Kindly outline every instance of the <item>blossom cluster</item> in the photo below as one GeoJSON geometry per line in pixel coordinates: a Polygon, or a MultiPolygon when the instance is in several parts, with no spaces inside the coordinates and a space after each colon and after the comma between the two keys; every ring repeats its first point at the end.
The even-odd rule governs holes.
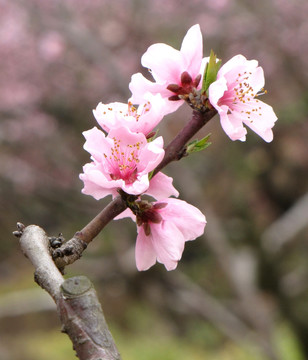
{"type": "Polygon", "coordinates": [[[173,185],[173,179],[160,172],[154,172],[165,156],[163,136],[156,137],[155,127],[162,121],[165,115],[175,111],[186,102],[195,110],[202,111],[215,108],[218,112],[223,130],[233,140],[245,140],[247,131],[245,124],[269,143],[273,137],[272,128],[277,118],[272,108],[258,99],[264,91],[264,73],[256,60],[249,61],[242,55],[235,56],[220,68],[216,58],[203,57],[203,40],[199,25],[194,25],[188,31],[179,50],[160,43],[150,46],[141,59],[142,65],[150,70],[155,82],[146,79],[141,73],[134,74],[129,85],[132,95],[126,103],[115,102],[107,104],[99,103],[93,113],[100,127],[95,127],[83,133],[86,140],[83,148],[91,154],[91,162],[85,165],[80,177],[84,184],[83,193],[92,196],[98,200],[110,195],[114,197],[120,193],[130,195],[132,200],[127,202],[128,208],[115,219],[129,216],[136,222],[138,234],[135,251],[137,270],[147,270],[157,261],[165,265],[167,270],[174,270],[182,255],[186,241],[193,240],[202,235],[206,224],[205,216],[196,207],[176,198],[179,194],[173,185]]]}

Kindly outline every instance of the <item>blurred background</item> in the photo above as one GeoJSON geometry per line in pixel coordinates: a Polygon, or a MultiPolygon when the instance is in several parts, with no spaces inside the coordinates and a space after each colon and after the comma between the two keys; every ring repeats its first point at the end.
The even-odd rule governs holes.
{"type": "MultiPolygon", "coordinates": [[[[208,149],[170,165],[164,172],[173,177],[181,198],[203,210],[208,222],[204,236],[187,244],[177,271],[168,272],[159,264],[144,273],[137,272],[134,258],[135,224],[127,220],[110,223],[90,245],[82,258],[67,269],[67,276],[82,274],[88,276],[96,287],[107,319],[123,359],[154,360],[193,359],[232,360],[251,359],[308,360],[308,141],[308,41],[308,1],[182,0],[91,0],[0,0],[0,228],[0,352],[2,360],[24,360],[75,359],[69,337],[60,333],[60,324],[51,299],[33,282],[33,268],[21,253],[18,242],[12,235],[17,222],[41,225],[50,236],[62,232],[68,240],[109,202],[110,198],[99,201],[81,194],[82,183],[78,176],[90,156],[82,148],[84,141],[81,132],[97,125],[91,111],[100,102],[126,102],[130,95],[128,84],[133,73],[147,71],[141,67],[140,58],[150,44],[164,42],[178,49],[189,26],[200,23],[204,38],[204,57],[213,49],[224,63],[237,53],[259,61],[265,72],[267,94],[261,99],[274,107],[279,119],[274,128],[274,141],[268,144],[249,130],[246,143],[232,142],[221,129],[217,115],[199,135],[199,139],[210,131],[212,144],[208,149]]],[[[167,144],[189,119],[192,110],[184,105],[179,111],[167,117],[158,127],[167,144]]]]}

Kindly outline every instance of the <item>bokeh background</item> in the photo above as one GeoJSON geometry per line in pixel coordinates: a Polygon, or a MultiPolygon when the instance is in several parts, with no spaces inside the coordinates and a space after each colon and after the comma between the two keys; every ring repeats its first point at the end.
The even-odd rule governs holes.
{"type": "MultiPolygon", "coordinates": [[[[113,222],[93,241],[81,259],[67,269],[67,276],[82,274],[88,276],[94,283],[123,359],[153,360],[194,359],[232,360],[251,359],[303,360],[308,358],[308,180],[308,86],[308,2],[304,0],[247,1],[243,0],[154,0],[53,0],[0,0],[0,243],[0,352],[2,360],[24,360],[75,359],[69,338],[60,333],[60,325],[51,300],[33,281],[33,269],[21,253],[18,242],[12,235],[18,221],[42,226],[51,236],[62,232],[68,239],[99,212],[111,199],[97,201],[80,193],[82,184],[78,176],[90,156],[82,149],[84,141],[81,132],[96,125],[91,110],[100,102],[127,101],[130,95],[128,84],[133,73],[140,71],[147,74],[140,64],[140,57],[152,43],[165,42],[179,49],[183,37],[190,26],[199,23],[204,36],[204,55],[208,56],[211,48],[225,62],[234,55],[243,54],[249,59],[257,59],[265,70],[267,95],[262,99],[273,106],[279,118],[274,129],[274,141],[268,144],[250,131],[246,143],[233,142],[224,134],[216,116],[201,133],[199,137],[210,132],[212,144],[207,150],[172,164],[166,169],[185,200],[201,209],[207,217],[208,223],[204,236],[188,244],[177,270],[169,273],[159,264],[142,274],[136,271],[134,259],[135,225],[128,220],[113,222]]],[[[167,118],[158,126],[167,144],[189,119],[192,110],[185,106],[167,118]]]]}

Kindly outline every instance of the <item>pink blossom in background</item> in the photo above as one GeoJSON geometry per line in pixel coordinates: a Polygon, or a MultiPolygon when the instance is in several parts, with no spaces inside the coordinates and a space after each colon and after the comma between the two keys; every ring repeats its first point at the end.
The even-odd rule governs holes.
{"type": "Polygon", "coordinates": [[[133,74],[129,87],[132,93],[130,100],[133,103],[140,103],[144,101],[143,98],[144,93],[149,92],[155,94],[160,93],[166,102],[166,114],[175,111],[183,104],[184,100],[179,99],[177,95],[189,94],[193,88],[201,88],[201,77],[203,73],[207,59],[202,59],[203,53],[203,42],[200,27],[198,24],[191,27],[184,38],[182,43],[181,50],[179,51],[168,45],[161,43],[151,45],[142,57],[141,62],[143,66],[149,69],[155,81],[154,83],[148,80],[140,73],[133,74]]]}
{"type": "Polygon", "coordinates": [[[65,45],[63,37],[57,32],[55,31],[50,31],[48,32],[42,36],[38,44],[38,50],[43,59],[47,61],[48,62],[54,61],[60,58],[63,54],[65,50],[65,45]]]}
{"type": "Polygon", "coordinates": [[[95,127],[82,133],[87,138],[83,148],[90,153],[92,162],[87,164],[82,168],[84,172],[80,174],[80,178],[84,183],[83,193],[92,196],[98,200],[110,194],[114,196],[118,195],[117,190],[119,188],[129,194],[137,195],[145,192],[149,187],[149,181],[148,174],[160,163],[164,156],[163,143],[162,137],[158,137],[153,141],[148,143],[144,134],[131,132],[128,128],[122,126],[111,130],[107,136],[101,131],[95,127]]]}
{"type": "Polygon", "coordinates": [[[249,127],[267,142],[272,141],[273,137],[272,127],[273,127],[277,118],[271,106],[264,103],[257,98],[264,93],[264,82],[265,84],[263,69],[259,66],[257,60],[248,60],[242,55],[235,56],[222,66],[217,75],[217,80],[210,85],[209,90],[209,100],[213,107],[217,109],[223,129],[232,140],[238,140],[245,141],[247,131],[243,124],[249,127]]]}
{"type": "MultiPolygon", "coordinates": [[[[158,202],[152,203],[152,207],[141,215],[137,217],[137,228],[138,233],[137,238],[135,251],[136,265],[139,271],[147,270],[157,262],[157,261],[165,265],[167,270],[174,270],[177,266],[178,261],[181,259],[186,241],[193,240],[202,235],[206,224],[205,216],[200,211],[200,210],[184,201],[172,198],[167,198],[158,202]]],[[[116,218],[118,219],[129,215],[133,219],[136,217],[127,210],[116,218]]]]}
{"type": "Polygon", "coordinates": [[[116,102],[108,104],[99,103],[93,112],[94,116],[101,127],[108,133],[111,129],[120,125],[128,127],[133,132],[140,132],[147,136],[161,120],[164,116],[164,101],[160,94],[154,95],[147,93],[144,97],[144,102],[137,107],[134,107],[131,102],[125,103],[116,102]]]}

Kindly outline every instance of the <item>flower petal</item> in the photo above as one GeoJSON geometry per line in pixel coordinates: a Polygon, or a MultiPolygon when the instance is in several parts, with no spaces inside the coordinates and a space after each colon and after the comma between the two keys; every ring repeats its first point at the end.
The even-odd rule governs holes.
{"type": "Polygon", "coordinates": [[[124,181],[121,187],[126,193],[133,195],[138,195],[143,193],[147,190],[149,186],[148,173],[146,173],[146,174],[138,176],[137,180],[131,183],[125,183],[124,181]]]}
{"type": "Polygon", "coordinates": [[[193,79],[200,73],[200,66],[202,61],[203,47],[203,42],[201,30],[199,24],[196,24],[189,29],[183,40],[180,52],[182,54],[184,61],[185,70],[190,74],[193,79]]]}
{"type": "Polygon", "coordinates": [[[148,173],[155,169],[157,166],[162,160],[164,156],[165,152],[163,148],[163,138],[160,136],[153,141],[148,143],[147,144],[144,148],[142,152],[140,152],[139,159],[140,162],[138,166],[138,170],[142,173],[148,173]]]}
{"type": "Polygon", "coordinates": [[[228,90],[227,83],[226,79],[223,77],[221,77],[218,79],[209,86],[209,100],[212,106],[218,111],[220,111],[221,107],[219,105],[219,101],[223,96],[226,90],[227,91],[228,90]]]}
{"type": "Polygon", "coordinates": [[[168,221],[164,221],[159,224],[151,224],[151,234],[153,246],[155,250],[157,257],[157,261],[165,265],[167,270],[174,270],[177,266],[178,261],[181,259],[184,248],[185,240],[181,232],[173,222],[168,221]]]}
{"type": "Polygon", "coordinates": [[[143,227],[141,226],[142,227],[138,227],[138,233],[136,242],[135,253],[136,264],[137,268],[139,271],[143,271],[147,270],[156,263],[156,254],[151,237],[145,235],[143,227]]]}
{"type": "MultiPolygon", "coordinates": [[[[117,102],[106,104],[104,104],[100,102],[97,106],[96,109],[93,110],[93,114],[95,118],[101,127],[107,132],[109,132],[109,131],[112,127],[119,126],[119,112],[124,114],[127,113],[128,105],[124,103],[117,102]]],[[[130,121],[130,119],[127,119],[127,121],[130,121]]],[[[132,122],[134,120],[132,119],[131,119],[132,122]]],[[[122,125],[121,121],[120,125],[122,125]]]]}
{"type": "Polygon", "coordinates": [[[103,155],[102,155],[110,145],[110,141],[106,138],[103,132],[96,127],[93,127],[92,129],[85,131],[82,133],[84,136],[86,140],[85,144],[84,144],[83,148],[91,154],[93,158],[97,160],[97,161],[101,161],[103,155]]]}
{"type": "Polygon", "coordinates": [[[175,196],[176,198],[179,194],[179,193],[174,187],[172,184],[173,180],[171,177],[169,177],[161,172],[159,172],[150,180],[150,184],[148,189],[146,192],[146,194],[154,197],[155,199],[160,200],[167,198],[170,196],[175,196]]]}
{"type": "Polygon", "coordinates": [[[199,209],[188,203],[182,200],[170,198],[162,201],[168,204],[161,213],[163,217],[166,222],[173,222],[177,227],[184,237],[185,241],[193,240],[202,235],[206,224],[206,220],[205,217],[199,209]]]}
{"type": "Polygon", "coordinates": [[[84,188],[82,189],[82,193],[93,196],[97,200],[101,199],[110,194],[114,196],[118,195],[116,189],[114,189],[114,185],[106,178],[102,172],[98,171],[96,167],[93,163],[88,163],[83,168],[84,173],[80,174],[79,177],[84,183],[84,188]]]}
{"type": "Polygon", "coordinates": [[[262,138],[267,142],[271,142],[273,139],[273,133],[271,129],[275,124],[277,117],[273,110],[273,108],[267,104],[263,102],[258,100],[258,102],[254,101],[251,105],[252,109],[258,108],[258,111],[250,111],[250,120],[246,119],[248,118],[243,119],[243,122],[262,138]]]}
{"type": "Polygon", "coordinates": [[[183,59],[181,53],[177,50],[170,46],[166,44],[161,43],[157,43],[150,46],[142,57],[141,60],[142,65],[150,69],[155,80],[160,83],[160,82],[164,83],[168,79],[168,83],[178,83],[180,75],[183,71],[183,59]]]}
{"type": "MultiPolygon", "coordinates": [[[[228,135],[230,139],[234,141],[237,140],[245,141],[246,137],[247,131],[243,125],[241,118],[236,114],[235,115],[231,113],[229,115],[226,111],[222,111],[218,114],[220,115],[220,119],[221,125],[226,134],[228,135]]],[[[226,110],[225,106],[221,106],[226,110]]]]}
{"type": "Polygon", "coordinates": [[[114,218],[113,220],[119,220],[127,217],[131,218],[134,222],[136,221],[136,217],[128,207],[126,210],[125,210],[114,218]]]}

